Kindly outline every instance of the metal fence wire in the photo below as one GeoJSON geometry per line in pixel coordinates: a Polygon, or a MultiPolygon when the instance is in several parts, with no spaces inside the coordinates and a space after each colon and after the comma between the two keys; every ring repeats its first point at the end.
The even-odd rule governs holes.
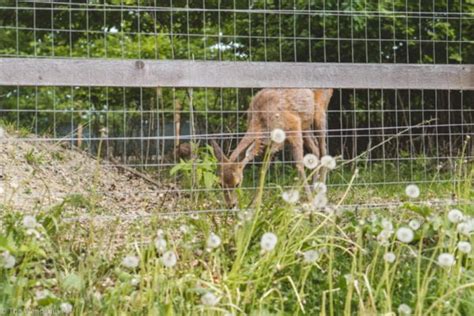
{"type": "MultiPolygon", "coordinates": [[[[338,158],[339,168],[329,174],[328,186],[336,191],[346,187],[357,167],[360,173],[353,186],[368,190],[386,188],[395,192],[409,183],[450,186],[456,181],[460,164],[473,164],[474,147],[468,136],[474,133],[474,4],[470,1],[293,0],[263,1],[116,0],[88,1],[4,1],[0,2],[0,76],[0,119],[4,125],[11,125],[24,132],[6,140],[11,143],[63,143],[96,156],[100,154],[104,163],[113,162],[147,174],[159,184],[153,191],[160,193],[172,193],[182,198],[206,197],[207,203],[186,206],[196,210],[222,210],[222,190],[213,176],[219,163],[206,149],[212,139],[217,141],[226,153],[230,153],[247,131],[248,108],[253,96],[264,87],[277,88],[335,88],[327,113],[327,146],[329,154],[338,158]],[[110,61],[130,65],[135,70],[155,64],[169,72],[162,78],[160,72],[152,73],[161,83],[146,82],[135,72],[121,73],[112,67],[105,71],[99,67],[110,61]],[[216,70],[196,75],[173,61],[206,62],[205,67],[216,70]],[[326,65],[335,69],[312,78],[302,77],[299,69],[326,65]],[[257,80],[237,69],[250,62],[263,68],[265,74],[257,80]],[[401,63],[414,70],[412,76],[397,72],[401,63]],[[386,75],[397,82],[394,86],[380,85],[386,75]],[[193,85],[176,83],[193,75],[193,85]],[[344,72],[352,65],[357,65],[358,73],[344,72]],[[89,66],[74,67],[74,63],[83,61],[89,66]],[[56,66],[46,66],[52,59],[56,66]]],[[[266,186],[268,190],[284,190],[297,186],[294,159],[286,147],[271,160],[266,186]]],[[[257,188],[262,155],[252,160],[245,170],[241,191],[250,195],[257,188]]],[[[354,196],[349,204],[394,203],[382,198],[376,201],[354,196]]],[[[303,137],[312,137],[318,130],[314,128],[305,132],[303,137]]],[[[174,204],[166,208],[162,211],[177,212],[174,204]]]]}

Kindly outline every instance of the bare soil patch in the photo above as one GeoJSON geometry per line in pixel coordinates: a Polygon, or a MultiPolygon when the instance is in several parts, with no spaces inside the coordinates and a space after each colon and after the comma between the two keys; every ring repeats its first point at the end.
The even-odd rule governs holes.
{"type": "MultiPolygon", "coordinates": [[[[36,209],[43,209],[62,202],[66,199],[82,201],[86,204],[92,202],[94,211],[106,215],[126,215],[135,216],[149,215],[166,210],[172,209],[176,197],[171,193],[165,193],[171,188],[171,184],[164,184],[159,187],[131,172],[105,161],[99,161],[95,158],[80,150],[72,149],[64,144],[35,139],[21,138],[16,135],[5,133],[0,140],[0,191],[4,191],[0,196],[0,202],[15,210],[32,212],[36,209]]],[[[90,211],[90,207],[79,202],[76,207],[83,208],[85,212],[90,211]]]]}

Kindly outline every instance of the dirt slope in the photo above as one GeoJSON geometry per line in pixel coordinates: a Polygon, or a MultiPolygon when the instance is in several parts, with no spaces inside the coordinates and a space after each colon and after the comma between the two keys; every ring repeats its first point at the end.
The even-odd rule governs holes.
{"type": "MultiPolygon", "coordinates": [[[[76,200],[91,201],[96,201],[94,209],[98,213],[106,215],[147,215],[167,209],[171,209],[174,198],[170,194],[162,193],[168,189],[164,185],[159,187],[130,172],[109,163],[103,162],[99,165],[96,159],[81,151],[68,149],[64,145],[43,141],[26,140],[7,133],[0,137],[0,202],[17,210],[22,210],[30,212],[36,208],[44,208],[61,202],[66,198],[75,197],[76,200]]],[[[90,211],[90,207],[82,206],[85,212],[90,211]]]]}

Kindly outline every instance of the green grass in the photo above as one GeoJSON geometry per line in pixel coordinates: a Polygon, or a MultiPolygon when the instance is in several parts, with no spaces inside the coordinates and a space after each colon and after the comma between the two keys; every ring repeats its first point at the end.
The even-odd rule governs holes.
{"type": "MultiPolygon", "coordinates": [[[[457,233],[457,225],[448,221],[447,214],[452,208],[458,208],[467,216],[474,216],[472,181],[474,172],[472,166],[464,165],[451,174],[450,181],[440,184],[436,181],[447,175],[431,173],[433,181],[421,185],[421,197],[411,200],[404,196],[404,185],[377,187],[367,184],[380,174],[376,166],[359,168],[359,176],[355,178],[349,170],[335,169],[331,179],[342,186],[330,187],[328,194],[332,209],[303,210],[300,204],[292,205],[283,202],[277,189],[270,192],[263,189],[273,178],[265,179],[266,162],[259,177],[259,189],[255,192],[245,192],[243,197],[247,202],[254,198],[253,211],[247,213],[209,214],[169,217],[157,215],[133,221],[118,219],[107,220],[100,217],[106,210],[98,210],[95,204],[99,197],[92,192],[90,196],[71,196],[49,210],[30,209],[38,224],[33,228],[25,227],[25,216],[10,207],[1,195],[0,254],[0,313],[60,312],[62,303],[70,303],[74,315],[227,315],[350,315],[354,314],[373,315],[397,313],[401,304],[407,304],[415,315],[470,315],[474,313],[474,266],[473,253],[465,254],[456,249],[459,240],[473,242],[472,237],[457,233]],[[169,269],[163,265],[162,256],[155,247],[158,230],[163,230],[163,237],[167,242],[167,250],[177,254],[177,264],[169,269]],[[343,208],[336,205],[364,202],[405,200],[403,206],[372,208],[365,207],[343,208]],[[412,219],[422,223],[408,244],[396,239],[397,228],[407,226],[412,219]],[[266,232],[274,233],[278,239],[274,250],[263,252],[259,242],[266,232]],[[440,253],[452,254],[456,260],[452,267],[441,267],[437,262],[440,253]],[[207,238],[213,232],[223,241],[216,249],[207,249],[207,238]],[[387,220],[393,224],[393,230],[384,244],[380,242],[379,234],[388,227],[387,220]],[[128,256],[138,257],[140,263],[135,267],[125,267],[122,260],[128,256]],[[219,300],[214,306],[203,304],[202,297],[210,292],[219,300]],[[69,221],[64,218],[64,213],[90,216],[89,220],[69,221]],[[305,262],[304,254],[315,250],[319,257],[312,262],[305,262]],[[454,194],[462,200],[455,206],[442,201],[454,194]],[[6,269],[1,262],[10,255],[15,258],[14,266],[6,269]],[[393,262],[384,261],[384,255],[389,252],[396,254],[393,262]],[[441,204],[430,204],[423,201],[441,197],[441,204]]],[[[183,205],[195,203],[183,198],[183,205]]]]}

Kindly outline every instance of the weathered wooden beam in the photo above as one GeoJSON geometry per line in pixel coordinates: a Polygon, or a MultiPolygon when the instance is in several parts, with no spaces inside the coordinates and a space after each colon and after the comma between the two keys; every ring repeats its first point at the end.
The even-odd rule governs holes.
{"type": "Polygon", "coordinates": [[[216,61],[154,60],[71,59],[21,58],[0,58],[0,85],[39,86],[98,86],[121,87],[214,87],[259,88],[267,87],[280,88],[323,88],[390,89],[447,89],[474,90],[474,65],[387,64],[316,63],[256,62],[220,62],[216,61]]]}

